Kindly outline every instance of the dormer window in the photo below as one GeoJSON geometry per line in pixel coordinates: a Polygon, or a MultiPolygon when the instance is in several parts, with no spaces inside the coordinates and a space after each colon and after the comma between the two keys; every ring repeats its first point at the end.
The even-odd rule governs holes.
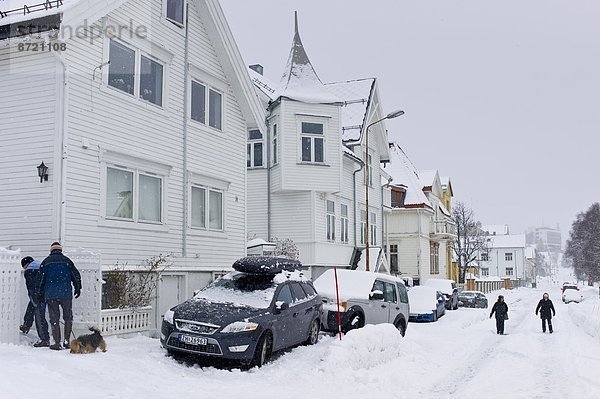
{"type": "Polygon", "coordinates": [[[247,168],[256,167],[263,167],[263,136],[260,130],[250,130],[248,133],[247,156],[247,168]]]}
{"type": "Polygon", "coordinates": [[[322,163],[325,161],[324,156],[325,149],[324,148],[324,123],[305,122],[301,122],[301,161],[311,163],[322,163]]]}

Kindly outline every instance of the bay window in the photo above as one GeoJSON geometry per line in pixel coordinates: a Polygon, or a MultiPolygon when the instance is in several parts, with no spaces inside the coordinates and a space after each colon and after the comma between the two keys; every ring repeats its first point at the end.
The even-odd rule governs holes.
{"type": "Polygon", "coordinates": [[[324,127],[323,123],[301,122],[301,162],[320,163],[324,163],[324,127]]]}

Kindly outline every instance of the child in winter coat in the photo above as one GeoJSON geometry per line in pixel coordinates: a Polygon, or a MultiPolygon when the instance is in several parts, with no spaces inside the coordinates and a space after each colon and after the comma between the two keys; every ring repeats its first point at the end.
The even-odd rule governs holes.
{"type": "Polygon", "coordinates": [[[552,302],[549,298],[549,293],[544,293],[542,298],[539,302],[536,308],[535,314],[537,315],[539,311],[541,317],[542,323],[542,330],[545,334],[546,330],[546,321],[549,329],[549,333],[553,333],[553,329],[551,321],[552,316],[555,316],[555,309],[552,302]]]}

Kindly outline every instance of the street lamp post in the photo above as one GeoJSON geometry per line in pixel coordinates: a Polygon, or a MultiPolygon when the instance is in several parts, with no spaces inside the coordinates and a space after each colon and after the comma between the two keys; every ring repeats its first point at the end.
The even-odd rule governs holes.
{"type": "Polygon", "coordinates": [[[365,260],[366,264],[366,271],[370,271],[370,259],[369,248],[370,244],[369,229],[369,195],[370,175],[368,158],[369,152],[369,128],[387,119],[392,119],[403,115],[405,111],[401,110],[397,110],[388,114],[384,117],[368,125],[365,132],[365,152],[364,163],[366,167],[365,170],[365,202],[366,212],[365,245],[366,256],[365,260]]]}

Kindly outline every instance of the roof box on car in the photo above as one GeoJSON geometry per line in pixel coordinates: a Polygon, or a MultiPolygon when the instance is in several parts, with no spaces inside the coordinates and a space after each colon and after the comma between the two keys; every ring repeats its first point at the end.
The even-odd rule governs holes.
{"type": "Polygon", "coordinates": [[[251,256],[239,259],[231,266],[237,271],[253,274],[272,275],[280,273],[283,271],[293,271],[301,268],[302,266],[301,261],[285,258],[258,256],[251,256]]]}

